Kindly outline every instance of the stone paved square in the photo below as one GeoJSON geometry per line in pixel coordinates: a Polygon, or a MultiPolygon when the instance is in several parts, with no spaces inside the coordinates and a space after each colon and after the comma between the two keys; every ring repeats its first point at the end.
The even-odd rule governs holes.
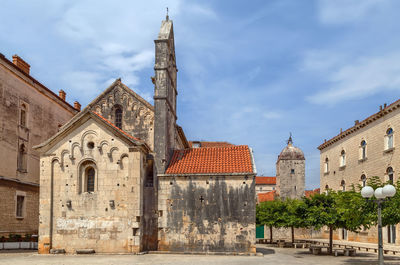
{"type": "MultiPolygon", "coordinates": [[[[106,265],[135,264],[171,264],[175,265],[188,264],[227,264],[231,265],[248,264],[261,264],[265,265],[272,264],[291,264],[295,265],[299,264],[344,265],[348,264],[367,265],[372,265],[377,264],[377,255],[372,253],[359,252],[356,257],[347,257],[343,256],[335,257],[327,255],[320,255],[316,256],[309,253],[307,249],[275,248],[258,245],[257,252],[265,254],[262,256],[227,256],[205,255],[186,255],[164,254],[128,255],[96,255],[40,255],[35,252],[29,251],[16,252],[10,251],[0,251],[0,264],[24,265],[28,263],[30,264],[47,265],[60,264],[64,265],[75,264],[102,264],[106,265]]],[[[385,257],[385,264],[400,264],[400,257],[389,255],[385,257]]]]}

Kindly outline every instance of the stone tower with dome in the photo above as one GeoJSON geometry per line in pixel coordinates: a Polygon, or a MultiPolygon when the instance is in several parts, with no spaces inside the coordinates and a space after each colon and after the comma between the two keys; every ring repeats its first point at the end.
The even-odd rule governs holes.
{"type": "Polygon", "coordinates": [[[293,147],[293,142],[291,134],[287,142],[287,146],[282,150],[279,156],[276,164],[277,184],[277,193],[282,199],[289,198],[295,199],[296,198],[300,198],[305,195],[305,158],[302,150],[294,146],[293,147]]]}

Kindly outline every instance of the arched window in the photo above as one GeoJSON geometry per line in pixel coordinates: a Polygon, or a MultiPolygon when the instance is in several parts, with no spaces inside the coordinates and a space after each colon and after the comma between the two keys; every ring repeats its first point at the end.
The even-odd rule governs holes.
{"type": "Polygon", "coordinates": [[[122,129],[122,114],[123,114],[122,110],[118,105],[115,109],[115,126],[121,129],[122,129]]]}
{"type": "Polygon", "coordinates": [[[362,186],[363,187],[367,186],[366,185],[367,178],[366,178],[365,174],[362,174],[360,180],[361,178],[362,186]]]}
{"type": "Polygon", "coordinates": [[[20,110],[20,125],[24,127],[26,127],[26,108],[25,104],[22,104],[20,110]]]}
{"type": "Polygon", "coordinates": [[[366,148],[367,144],[365,140],[362,140],[360,146],[360,158],[361,160],[365,160],[366,158],[366,148]]]}
{"type": "Polygon", "coordinates": [[[386,132],[386,149],[390,149],[394,147],[393,137],[394,133],[392,128],[389,128],[386,132]]]}
{"type": "Polygon", "coordinates": [[[329,171],[329,159],[326,157],[324,165],[324,173],[328,173],[329,171]]]}
{"type": "Polygon", "coordinates": [[[346,185],[344,180],[342,180],[341,183],[342,190],[343,192],[346,191],[346,185]]]}
{"type": "Polygon", "coordinates": [[[83,192],[87,192],[90,193],[95,192],[96,188],[97,174],[97,168],[94,162],[90,161],[85,161],[81,164],[80,169],[80,174],[79,181],[80,185],[79,186],[79,193],[83,192]]]}
{"type": "Polygon", "coordinates": [[[394,178],[394,172],[392,167],[388,167],[386,172],[388,176],[388,180],[390,184],[393,184],[394,178]]]}
{"type": "Polygon", "coordinates": [[[21,144],[19,147],[17,161],[17,167],[18,171],[22,172],[26,172],[27,170],[27,159],[26,148],[24,144],[21,144]]]}
{"type": "Polygon", "coordinates": [[[85,173],[85,181],[86,191],[89,192],[94,192],[95,176],[95,169],[92,167],[90,166],[86,168],[85,173]]]}
{"type": "Polygon", "coordinates": [[[340,160],[340,167],[342,167],[346,165],[346,154],[344,150],[341,151],[340,160]]]}
{"type": "Polygon", "coordinates": [[[328,194],[329,189],[329,185],[327,184],[325,187],[325,194],[328,194]]]}

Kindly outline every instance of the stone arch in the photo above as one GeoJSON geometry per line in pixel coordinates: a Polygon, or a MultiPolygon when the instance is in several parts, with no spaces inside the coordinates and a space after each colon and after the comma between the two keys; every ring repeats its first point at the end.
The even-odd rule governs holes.
{"type": "Polygon", "coordinates": [[[119,151],[118,147],[114,147],[110,148],[110,149],[108,153],[108,156],[111,162],[113,161],[113,152],[119,151]]]}
{"type": "Polygon", "coordinates": [[[90,135],[94,135],[96,137],[98,136],[97,132],[93,130],[90,130],[86,131],[82,134],[81,139],[81,147],[84,148],[85,144],[84,146],[85,138],[90,135]]]}
{"type": "Polygon", "coordinates": [[[81,145],[77,142],[75,142],[71,144],[71,149],[69,158],[72,160],[76,159],[75,158],[75,153],[74,153],[76,148],[78,148],[78,149],[80,152],[82,156],[82,150],[81,145]]]}
{"type": "Polygon", "coordinates": [[[86,158],[82,160],[78,163],[77,170],[77,184],[78,182],[77,189],[77,193],[80,194],[84,192],[87,192],[87,175],[84,174],[88,172],[87,171],[88,167],[92,167],[95,171],[94,180],[94,188],[93,192],[97,191],[98,189],[98,170],[97,165],[95,160],[90,158],[86,158]]]}

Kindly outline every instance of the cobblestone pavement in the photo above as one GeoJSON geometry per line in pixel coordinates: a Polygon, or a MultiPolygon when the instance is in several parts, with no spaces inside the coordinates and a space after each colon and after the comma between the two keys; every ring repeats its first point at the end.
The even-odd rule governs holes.
{"type": "MultiPolygon", "coordinates": [[[[342,256],[336,257],[325,255],[320,255],[316,256],[309,253],[307,249],[272,248],[260,245],[256,250],[265,256],[241,256],[187,255],[163,254],[131,255],[43,255],[39,255],[31,251],[20,252],[0,251],[0,264],[14,265],[39,264],[43,264],[47,265],[52,264],[62,265],[77,264],[81,265],[85,264],[102,264],[106,265],[121,264],[171,264],[175,265],[186,264],[205,264],[209,265],[218,264],[227,264],[231,265],[242,264],[250,265],[251,264],[259,265],[278,264],[286,264],[295,265],[299,264],[344,265],[372,265],[377,264],[377,255],[372,253],[358,252],[356,257],[348,257],[342,256]]],[[[385,257],[385,264],[400,264],[400,257],[392,256],[389,255],[385,257]]]]}

